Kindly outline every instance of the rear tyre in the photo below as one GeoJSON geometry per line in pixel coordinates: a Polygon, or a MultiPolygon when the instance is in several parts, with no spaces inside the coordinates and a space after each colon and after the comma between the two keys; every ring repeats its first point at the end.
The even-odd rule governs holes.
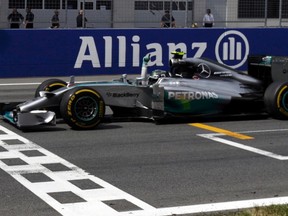
{"type": "Polygon", "coordinates": [[[51,92],[60,88],[67,86],[67,83],[65,81],[58,79],[49,79],[45,81],[40,84],[37,88],[35,92],[35,97],[41,96],[40,95],[40,91],[44,91],[51,92]]]}
{"type": "Polygon", "coordinates": [[[269,85],[265,92],[264,99],[265,104],[267,112],[273,117],[277,119],[281,119],[284,120],[288,119],[288,82],[282,83],[284,82],[274,82],[270,85],[269,85]]]}
{"type": "Polygon", "coordinates": [[[79,130],[88,129],[92,129],[99,125],[105,114],[105,104],[101,96],[98,92],[93,89],[84,87],[85,88],[75,88],[64,94],[60,104],[60,113],[64,120],[71,128],[79,130]]]}

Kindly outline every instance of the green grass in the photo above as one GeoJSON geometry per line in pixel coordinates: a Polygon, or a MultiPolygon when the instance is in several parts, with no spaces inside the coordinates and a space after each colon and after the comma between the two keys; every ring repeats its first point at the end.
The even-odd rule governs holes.
{"type": "Polygon", "coordinates": [[[288,216],[288,205],[270,205],[272,206],[262,207],[256,207],[251,209],[243,210],[235,212],[217,213],[205,214],[201,214],[201,216],[288,216]]]}
{"type": "Polygon", "coordinates": [[[250,210],[244,211],[235,215],[236,216],[288,216],[288,205],[271,205],[273,206],[263,207],[255,207],[255,208],[250,210]]]}

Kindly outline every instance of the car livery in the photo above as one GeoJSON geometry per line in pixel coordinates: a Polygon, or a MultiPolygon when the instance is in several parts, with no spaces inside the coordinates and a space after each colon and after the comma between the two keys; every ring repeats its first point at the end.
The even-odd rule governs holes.
{"type": "Polygon", "coordinates": [[[183,58],[184,52],[175,52],[169,63],[170,71],[155,70],[148,74],[148,63],[150,59],[150,55],[144,56],[140,76],[135,79],[129,79],[124,73],[118,80],[77,83],[72,75],[68,83],[58,79],[49,79],[40,84],[35,92],[35,97],[30,100],[19,103],[0,103],[0,113],[4,119],[22,129],[37,127],[41,125],[56,125],[56,118],[61,118],[71,127],[75,129],[92,129],[97,127],[106,116],[105,111],[108,106],[112,111],[112,118],[123,119],[144,118],[159,121],[168,117],[190,117],[226,114],[267,113],[277,119],[288,119],[288,80],[286,76],[288,57],[264,56],[258,57],[257,61],[249,62],[250,68],[247,73],[241,72],[205,58],[183,58]]]}

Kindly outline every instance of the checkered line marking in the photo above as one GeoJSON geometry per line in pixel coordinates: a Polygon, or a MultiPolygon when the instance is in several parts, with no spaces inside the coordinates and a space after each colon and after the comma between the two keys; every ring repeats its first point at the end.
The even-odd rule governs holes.
{"type": "Polygon", "coordinates": [[[82,169],[74,165],[34,143],[0,125],[0,168],[9,174],[20,183],[56,210],[61,214],[66,216],[89,216],[101,214],[101,216],[105,216],[130,215],[134,213],[155,212],[155,208],[125,192],[117,188],[101,179],[89,174],[82,169]]]}

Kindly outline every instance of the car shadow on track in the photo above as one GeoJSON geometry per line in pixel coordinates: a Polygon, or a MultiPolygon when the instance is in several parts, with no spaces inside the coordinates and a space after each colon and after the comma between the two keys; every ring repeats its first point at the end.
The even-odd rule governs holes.
{"type": "MultiPolygon", "coordinates": [[[[248,121],[259,120],[270,119],[269,115],[265,114],[252,114],[248,115],[247,114],[243,115],[234,115],[212,116],[206,117],[208,116],[188,117],[169,117],[160,120],[154,121],[150,119],[130,118],[121,118],[105,117],[100,125],[93,129],[88,129],[83,131],[92,130],[108,130],[119,129],[123,127],[123,126],[116,124],[123,122],[138,122],[149,123],[158,125],[173,124],[198,123],[216,122],[239,121],[248,121]]],[[[38,126],[21,130],[25,133],[38,132],[57,132],[61,131],[74,130],[67,125],[62,119],[59,119],[56,126],[38,126]]]]}
{"type": "MultiPolygon", "coordinates": [[[[264,113],[256,113],[258,114],[252,113],[254,114],[242,114],[226,115],[204,116],[182,117],[172,116],[166,117],[162,119],[152,120],[153,119],[133,118],[115,118],[112,116],[106,118],[102,121],[107,124],[105,125],[103,129],[107,129],[106,128],[109,123],[126,122],[138,122],[153,123],[157,125],[170,124],[177,124],[203,122],[201,123],[208,122],[215,122],[236,121],[248,121],[269,119],[270,117],[268,114],[264,113]]],[[[112,128],[114,127],[117,128],[117,126],[113,125],[112,128]]],[[[100,124],[100,126],[102,125],[104,124],[100,124]]]]}
{"type": "Polygon", "coordinates": [[[208,116],[210,117],[204,116],[194,117],[176,118],[170,117],[166,119],[161,120],[156,122],[156,124],[160,125],[163,124],[173,124],[190,123],[203,122],[201,123],[208,122],[218,122],[237,121],[245,121],[262,120],[270,118],[269,115],[265,114],[248,114],[250,115],[244,114],[246,115],[233,115],[213,116],[208,116]]]}

